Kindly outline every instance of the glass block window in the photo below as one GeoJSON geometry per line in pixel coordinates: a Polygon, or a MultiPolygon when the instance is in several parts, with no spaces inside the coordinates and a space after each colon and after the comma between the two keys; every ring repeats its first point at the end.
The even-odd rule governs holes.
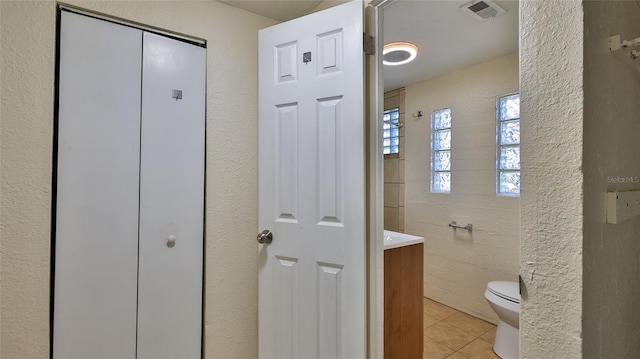
{"type": "Polygon", "coordinates": [[[397,124],[399,121],[399,108],[395,108],[388,110],[384,111],[383,116],[383,154],[395,154],[399,153],[399,128],[397,124]]]}
{"type": "Polygon", "coordinates": [[[451,189],[451,125],[452,123],[451,108],[446,108],[437,110],[432,113],[431,126],[431,191],[441,193],[450,193],[451,189]]]}
{"type": "Polygon", "coordinates": [[[500,195],[507,195],[518,196],[520,192],[520,100],[519,93],[500,97],[497,103],[497,181],[497,193],[500,195]]]}

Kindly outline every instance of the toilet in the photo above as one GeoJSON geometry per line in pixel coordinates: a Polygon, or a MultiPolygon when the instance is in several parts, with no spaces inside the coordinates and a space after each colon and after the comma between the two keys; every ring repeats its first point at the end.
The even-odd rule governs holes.
{"type": "Polygon", "coordinates": [[[493,310],[497,313],[499,320],[493,350],[502,359],[519,359],[519,324],[520,302],[519,286],[518,282],[500,281],[494,281],[488,283],[485,296],[493,310]]]}

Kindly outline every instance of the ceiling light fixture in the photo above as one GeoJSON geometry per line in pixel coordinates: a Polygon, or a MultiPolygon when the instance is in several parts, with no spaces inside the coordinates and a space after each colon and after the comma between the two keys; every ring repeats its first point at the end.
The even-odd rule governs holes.
{"type": "Polygon", "coordinates": [[[405,42],[395,42],[387,44],[383,48],[383,64],[393,66],[405,64],[410,62],[416,58],[418,50],[417,46],[411,43],[405,42]]]}

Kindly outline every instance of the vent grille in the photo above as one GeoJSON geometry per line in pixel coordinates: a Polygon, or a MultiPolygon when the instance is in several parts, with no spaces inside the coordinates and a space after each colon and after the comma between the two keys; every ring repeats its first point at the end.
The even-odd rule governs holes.
{"type": "Polygon", "coordinates": [[[473,11],[475,13],[477,13],[484,9],[489,8],[489,5],[484,2],[485,1],[481,1],[473,5],[469,6],[469,9],[473,11]]]}
{"type": "Polygon", "coordinates": [[[505,10],[500,7],[492,1],[488,0],[481,0],[479,1],[474,1],[463,6],[460,9],[479,21],[484,21],[496,17],[496,16],[505,12],[505,10]]]}

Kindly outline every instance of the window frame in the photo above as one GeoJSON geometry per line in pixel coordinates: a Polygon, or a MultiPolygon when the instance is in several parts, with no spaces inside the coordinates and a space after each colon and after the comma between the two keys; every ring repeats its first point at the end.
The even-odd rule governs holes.
{"type": "Polygon", "coordinates": [[[521,163],[517,170],[513,169],[501,169],[502,155],[502,148],[517,148],[520,152],[521,145],[521,141],[520,137],[517,144],[502,144],[502,136],[501,123],[512,122],[517,121],[519,128],[521,123],[520,110],[520,105],[519,103],[518,116],[519,117],[502,121],[501,116],[501,103],[502,99],[516,95],[518,95],[518,99],[520,99],[520,94],[519,91],[497,96],[496,101],[496,166],[495,164],[496,172],[496,195],[504,197],[520,197],[520,182],[518,182],[518,193],[510,192],[501,192],[501,177],[503,173],[516,173],[521,174],[521,163]]]}
{"type": "Polygon", "coordinates": [[[383,111],[383,119],[382,138],[382,142],[383,154],[385,158],[390,157],[398,157],[400,150],[400,127],[396,124],[400,122],[400,107],[396,106],[383,111]],[[387,129],[384,128],[386,124],[389,124],[389,129],[390,133],[393,129],[397,129],[397,136],[391,136],[391,132],[389,137],[385,137],[384,133],[387,129]],[[384,119],[387,114],[391,114],[393,112],[398,112],[398,117],[396,122],[393,122],[390,115],[389,121],[384,119]],[[392,145],[392,139],[397,137],[398,141],[397,146],[392,145]],[[391,140],[389,146],[385,146],[383,142],[387,139],[391,140]],[[389,153],[385,153],[385,147],[388,147],[390,151],[389,153]],[[397,152],[391,152],[395,146],[397,148],[397,152]]]}
{"type": "Polygon", "coordinates": [[[453,133],[452,129],[453,121],[453,112],[451,106],[434,109],[431,113],[430,124],[430,193],[447,194],[451,194],[452,188],[452,160],[453,148],[452,143],[453,133]],[[450,144],[449,149],[435,149],[435,140],[437,132],[445,131],[449,130],[450,138],[450,144]],[[448,109],[451,120],[449,127],[445,128],[436,129],[436,113],[448,109]],[[449,170],[447,171],[435,169],[436,155],[441,152],[449,152],[449,170]],[[435,188],[436,173],[449,173],[449,190],[447,191],[440,190],[435,188]]]}

